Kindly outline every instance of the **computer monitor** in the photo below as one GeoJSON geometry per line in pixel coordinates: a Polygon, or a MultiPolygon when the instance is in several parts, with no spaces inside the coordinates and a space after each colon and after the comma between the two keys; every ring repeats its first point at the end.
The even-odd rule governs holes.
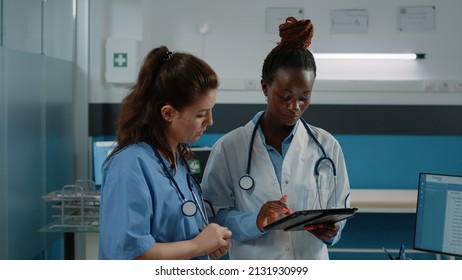
{"type": "Polygon", "coordinates": [[[189,162],[190,167],[193,174],[197,179],[199,183],[202,181],[203,173],[208,160],[209,154],[210,156],[211,148],[209,147],[192,147],[191,149],[194,154],[193,158],[189,162]]]}
{"type": "MultiPolygon", "coordinates": [[[[92,163],[93,179],[97,188],[101,186],[102,176],[102,166],[107,157],[117,145],[116,141],[110,137],[101,137],[99,138],[94,138],[92,142],[92,163]]],[[[191,149],[194,154],[193,158],[189,162],[190,167],[193,174],[197,179],[200,184],[203,174],[211,149],[210,147],[192,147],[191,149]]]]}
{"type": "Polygon", "coordinates": [[[416,212],[416,219],[413,248],[418,250],[453,256],[462,256],[462,176],[454,175],[447,175],[427,173],[420,173],[419,177],[418,194],[416,212]]]}
{"type": "Polygon", "coordinates": [[[97,188],[101,187],[102,179],[102,166],[107,157],[112,151],[116,147],[117,143],[115,140],[110,140],[111,138],[100,137],[102,138],[94,138],[92,142],[92,159],[93,179],[97,188]]]}

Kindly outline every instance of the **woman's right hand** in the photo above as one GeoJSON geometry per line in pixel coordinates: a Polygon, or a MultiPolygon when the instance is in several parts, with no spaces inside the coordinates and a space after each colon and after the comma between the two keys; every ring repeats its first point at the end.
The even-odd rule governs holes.
{"type": "Polygon", "coordinates": [[[232,233],[228,228],[219,226],[218,224],[212,223],[204,228],[193,240],[196,244],[199,250],[203,252],[201,255],[209,255],[213,258],[218,258],[226,254],[229,249],[231,245],[230,240],[232,233]]]}
{"type": "Polygon", "coordinates": [[[201,256],[208,255],[214,258],[218,258],[226,254],[231,245],[230,240],[232,234],[230,230],[217,224],[208,224],[194,239],[165,243],[157,242],[145,252],[134,259],[168,260],[181,259],[190,259],[201,256]]]}
{"type": "Polygon", "coordinates": [[[256,223],[259,230],[263,232],[265,226],[270,224],[278,219],[281,214],[289,215],[293,213],[286,204],[288,197],[287,195],[283,195],[279,200],[269,201],[263,204],[258,214],[256,223]]]}
{"type": "Polygon", "coordinates": [[[228,238],[227,243],[228,243],[227,246],[218,248],[218,249],[210,253],[209,252],[209,257],[213,259],[217,259],[223,256],[228,252],[231,247],[231,242],[228,238]]]}

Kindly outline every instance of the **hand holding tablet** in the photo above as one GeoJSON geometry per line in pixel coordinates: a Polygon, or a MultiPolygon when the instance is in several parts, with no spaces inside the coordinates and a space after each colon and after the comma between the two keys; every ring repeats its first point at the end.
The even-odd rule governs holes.
{"type": "Polygon", "coordinates": [[[359,208],[338,208],[334,209],[330,209],[308,210],[297,211],[264,227],[264,230],[282,230],[286,231],[305,230],[305,226],[313,224],[318,224],[333,223],[353,217],[358,209],[359,208]]]}

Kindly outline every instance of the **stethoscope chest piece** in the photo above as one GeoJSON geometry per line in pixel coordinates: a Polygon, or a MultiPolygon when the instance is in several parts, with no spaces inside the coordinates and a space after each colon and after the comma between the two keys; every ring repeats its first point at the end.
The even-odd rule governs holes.
{"type": "Polygon", "coordinates": [[[246,174],[247,175],[244,175],[240,178],[239,183],[240,187],[244,190],[249,190],[253,188],[254,186],[254,181],[252,177],[250,175],[246,174]]]}
{"type": "Polygon", "coordinates": [[[152,145],[152,148],[162,167],[163,171],[167,176],[173,184],[176,190],[183,202],[181,205],[181,210],[184,215],[188,217],[192,217],[199,211],[205,224],[208,224],[208,221],[204,211],[200,204],[190,180],[192,178],[200,190],[200,184],[196,180],[191,174],[191,171],[187,162],[185,165],[187,169],[187,184],[190,191],[194,199],[194,201],[186,198],[180,188],[178,184],[164,162],[164,161],[158,151],[152,145]]]}
{"type": "Polygon", "coordinates": [[[190,200],[187,200],[182,204],[181,208],[184,215],[190,217],[195,215],[197,211],[197,204],[190,200]]]}

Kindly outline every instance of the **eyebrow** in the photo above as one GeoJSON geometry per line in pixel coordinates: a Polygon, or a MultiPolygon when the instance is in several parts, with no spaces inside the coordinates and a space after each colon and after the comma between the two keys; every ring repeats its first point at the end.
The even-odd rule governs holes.
{"type": "MultiPolygon", "coordinates": [[[[288,89],[284,89],[283,92],[285,92],[293,94],[297,94],[298,93],[294,93],[292,90],[288,89]]],[[[304,91],[300,94],[311,94],[312,92],[312,90],[307,90],[305,91],[304,91]]]]}
{"type": "Polygon", "coordinates": [[[213,110],[211,108],[209,109],[202,109],[197,111],[197,113],[206,112],[213,110]]]}

